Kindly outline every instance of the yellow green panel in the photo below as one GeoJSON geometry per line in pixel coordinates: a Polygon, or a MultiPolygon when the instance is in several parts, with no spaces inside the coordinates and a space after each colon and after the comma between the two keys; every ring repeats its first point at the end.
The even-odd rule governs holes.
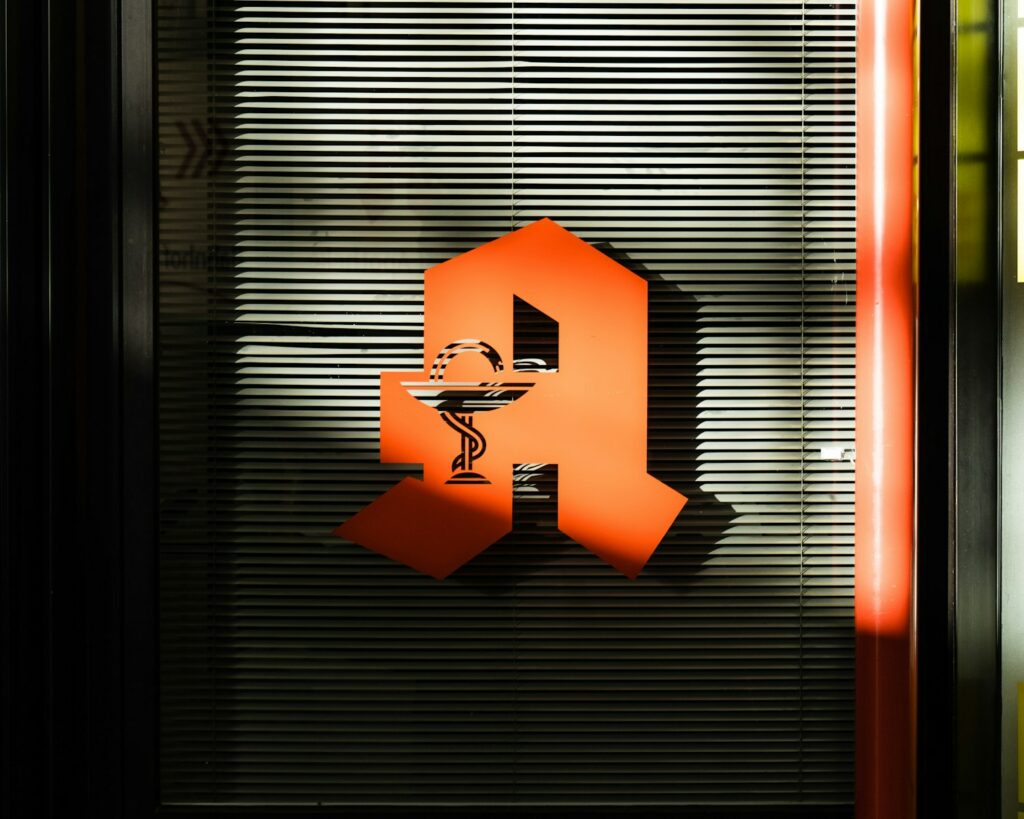
{"type": "Polygon", "coordinates": [[[1017,282],[1024,282],[1024,159],[1017,159],[1018,178],[1017,185],[1017,282]]]}
{"type": "Polygon", "coordinates": [[[1024,105],[1021,104],[1020,95],[1024,89],[1024,27],[1019,27],[1017,31],[1017,86],[1018,92],[1017,107],[1017,150],[1020,151],[1024,150],[1024,105]]]}

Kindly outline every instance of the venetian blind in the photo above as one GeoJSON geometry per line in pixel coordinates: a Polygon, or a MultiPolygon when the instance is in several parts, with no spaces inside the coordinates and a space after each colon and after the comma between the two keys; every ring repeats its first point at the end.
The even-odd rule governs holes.
{"type": "Polygon", "coordinates": [[[481,804],[850,805],[853,767],[852,466],[854,304],[854,3],[811,0],[593,0],[573,2],[459,0],[158,0],[161,692],[161,797],[167,804],[446,805],[481,804]],[[640,577],[632,582],[555,531],[556,466],[520,472],[513,533],[441,583],[329,534],[411,469],[378,463],[378,374],[422,367],[423,270],[541,217],[550,217],[649,280],[649,469],[690,501],[640,577]]]}

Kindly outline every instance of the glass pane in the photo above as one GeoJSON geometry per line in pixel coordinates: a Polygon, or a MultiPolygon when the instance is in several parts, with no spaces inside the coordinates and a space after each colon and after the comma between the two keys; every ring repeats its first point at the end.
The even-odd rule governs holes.
{"type": "Polygon", "coordinates": [[[736,6],[695,2],[566,6],[535,2],[160,1],[157,14],[160,136],[161,781],[166,804],[466,804],[852,805],[853,685],[854,4],[807,1],[736,6]],[[558,464],[528,464],[516,472],[514,531],[441,583],[331,534],[334,528],[419,467],[379,462],[379,373],[423,367],[423,270],[546,216],[648,281],[648,470],[689,500],[638,579],[630,580],[557,531],[558,464]]]}

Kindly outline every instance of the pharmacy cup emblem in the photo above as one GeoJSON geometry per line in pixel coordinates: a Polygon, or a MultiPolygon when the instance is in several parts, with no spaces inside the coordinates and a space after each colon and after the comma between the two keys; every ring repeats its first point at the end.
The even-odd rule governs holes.
{"type": "Polygon", "coordinates": [[[452,484],[484,484],[491,483],[483,475],[473,470],[474,462],[484,456],[487,447],[486,440],[473,423],[475,414],[499,409],[510,404],[527,393],[535,384],[495,381],[473,382],[445,381],[444,375],[448,362],[457,355],[468,353],[481,353],[490,363],[495,374],[501,374],[505,366],[498,352],[486,342],[462,339],[447,346],[435,358],[428,381],[414,381],[402,382],[402,386],[415,398],[440,413],[443,421],[461,437],[460,450],[452,462],[452,474],[445,483],[452,484]]]}

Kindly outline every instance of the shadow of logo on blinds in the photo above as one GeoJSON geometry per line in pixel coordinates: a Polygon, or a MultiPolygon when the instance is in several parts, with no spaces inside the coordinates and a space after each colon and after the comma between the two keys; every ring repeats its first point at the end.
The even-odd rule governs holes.
{"type": "Polygon", "coordinates": [[[640,572],[685,504],[687,498],[647,473],[647,282],[550,220],[544,218],[426,271],[424,294],[424,372],[382,372],[380,388],[381,462],[423,464],[423,479],[406,478],[336,529],[335,534],[441,580],[512,530],[513,472],[516,465],[545,463],[558,465],[558,529],[632,579],[640,572]],[[507,353],[518,348],[515,305],[524,303],[557,325],[556,368],[540,358],[517,358],[507,367],[507,353]]]}

